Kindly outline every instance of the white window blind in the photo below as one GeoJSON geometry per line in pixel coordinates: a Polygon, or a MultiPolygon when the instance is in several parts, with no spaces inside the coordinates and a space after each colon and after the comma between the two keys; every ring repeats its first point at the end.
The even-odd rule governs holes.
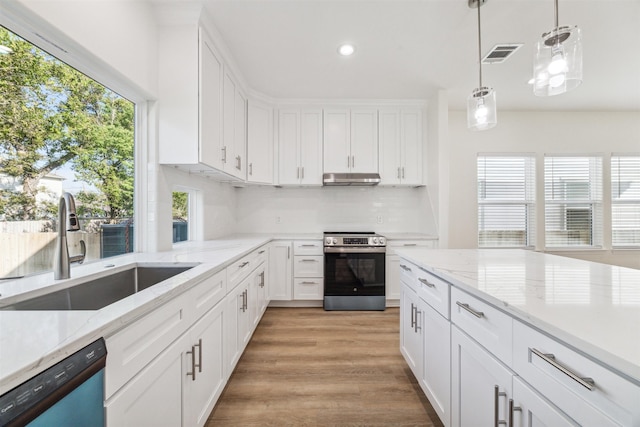
{"type": "Polygon", "coordinates": [[[612,155],[611,160],[612,209],[612,247],[640,247],[640,156],[612,155]]]}
{"type": "Polygon", "coordinates": [[[478,247],[534,247],[535,225],[535,158],[531,156],[513,156],[479,155],[477,161],[478,191],[478,247]]]}
{"type": "Polygon", "coordinates": [[[545,160],[545,233],[546,247],[600,247],[602,243],[602,158],[597,156],[572,157],[558,156],[547,156],[545,160]]]}

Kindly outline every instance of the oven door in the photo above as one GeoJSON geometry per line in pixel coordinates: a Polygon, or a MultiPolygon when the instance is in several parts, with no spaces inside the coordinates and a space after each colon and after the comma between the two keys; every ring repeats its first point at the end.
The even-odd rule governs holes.
{"type": "Polygon", "coordinates": [[[324,296],[385,296],[385,247],[326,247],[324,251],[324,296]]]}

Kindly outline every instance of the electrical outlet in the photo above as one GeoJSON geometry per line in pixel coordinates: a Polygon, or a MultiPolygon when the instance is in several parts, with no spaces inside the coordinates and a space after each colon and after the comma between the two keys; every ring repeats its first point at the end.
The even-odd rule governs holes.
{"type": "Polygon", "coordinates": [[[383,217],[380,215],[378,215],[377,218],[377,222],[378,224],[382,224],[383,222],[383,217]]]}
{"type": "Polygon", "coordinates": [[[280,224],[281,222],[281,218],[280,216],[276,216],[276,224],[280,224]]]}

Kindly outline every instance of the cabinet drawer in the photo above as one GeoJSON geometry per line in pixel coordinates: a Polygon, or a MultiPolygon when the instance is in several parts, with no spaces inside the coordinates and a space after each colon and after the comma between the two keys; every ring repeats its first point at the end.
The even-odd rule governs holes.
{"type": "Polygon", "coordinates": [[[388,239],[386,249],[386,253],[391,255],[395,255],[397,249],[416,247],[425,248],[434,248],[436,240],[414,240],[398,241],[394,240],[390,241],[388,239]]]}
{"type": "Polygon", "coordinates": [[[471,295],[466,293],[455,287],[451,287],[451,321],[508,366],[512,365],[512,318],[494,307],[471,295]]]}
{"type": "Polygon", "coordinates": [[[229,292],[235,288],[241,281],[243,281],[256,266],[257,251],[255,251],[250,254],[235,262],[227,267],[227,292],[229,292]]]}
{"type": "Polygon", "coordinates": [[[640,386],[633,384],[597,363],[559,342],[518,321],[514,321],[514,367],[517,373],[543,395],[581,425],[605,426],[614,425],[634,426],[640,424],[640,386]]]}
{"type": "Polygon", "coordinates": [[[186,308],[190,299],[187,295],[182,295],[138,320],[130,326],[105,339],[108,351],[105,375],[105,398],[109,398],[113,394],[145,367],[177,338],[187,330],[193,320],[191,311],[186,308]]]}
{"type": "Polygon", "coordinates": [[[308,256],[294,256],[294,277],[323,277],[324,257],[322,256],[315,256],[312,255],[308,256]]]}
{"type": "Polygon", "coordinates": [[[294,299],[301,300],[323,300],[323,279],[319,278],[295,278],[294,281],[294,299]]]}
{"type": "Polygon", "coordinates": [[[294,241],[293,246],[294,244],[293,252],[294,250],[294,255],[323,255],[323,242],[320,240],[311,240],[307,241],[294,241]]]}
{"type": "Polygon", "coordinates": [[[418,293],[421,298],[430,305],[443,316],[449,320],[449,307],[450,309],[449,291],[450,285],[446,282],[438,277],[418,267],[415,272],[416,280],[418,281],[420,288],[418,293]]]}
{"type": "Polygon", "coordinates": [[[404,259],[400,259],[399,269],[400,273],[400,282],[404,283],[410,287],[416,293],[418,288],[417,283],[418,283],[415,279],[415,273],[418,269],[418,267],[404,259]]]}
{"type": "Polygon", "coordinates": [[[206,279],[201,283],[197,285],[187,293],[191,304],[194,308],[195,319],[199,319],[201,317],[217,304],[225,298],[227,286],[227,278],[226,271],[223,270],[206,279]]]}
{"type": "Polygon", "coordinates": [[[268,261],[268,247],[269,246],[265,245],[254,251],[255,257],[255,261],[253,267],[256,267],[263,263],[268,261]]]}

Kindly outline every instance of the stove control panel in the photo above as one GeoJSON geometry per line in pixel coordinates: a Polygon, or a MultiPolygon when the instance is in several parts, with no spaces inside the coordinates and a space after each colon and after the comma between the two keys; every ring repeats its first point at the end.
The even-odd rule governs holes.
{"type": "Polygon", "coordinates": [[[348,235],[342,236],[336,235],[338,236],[326,236],[324,240],[324,246],[386,246],[386,240],[384,237],[376,235],[368,236],[358,236],[348,235]]]}

